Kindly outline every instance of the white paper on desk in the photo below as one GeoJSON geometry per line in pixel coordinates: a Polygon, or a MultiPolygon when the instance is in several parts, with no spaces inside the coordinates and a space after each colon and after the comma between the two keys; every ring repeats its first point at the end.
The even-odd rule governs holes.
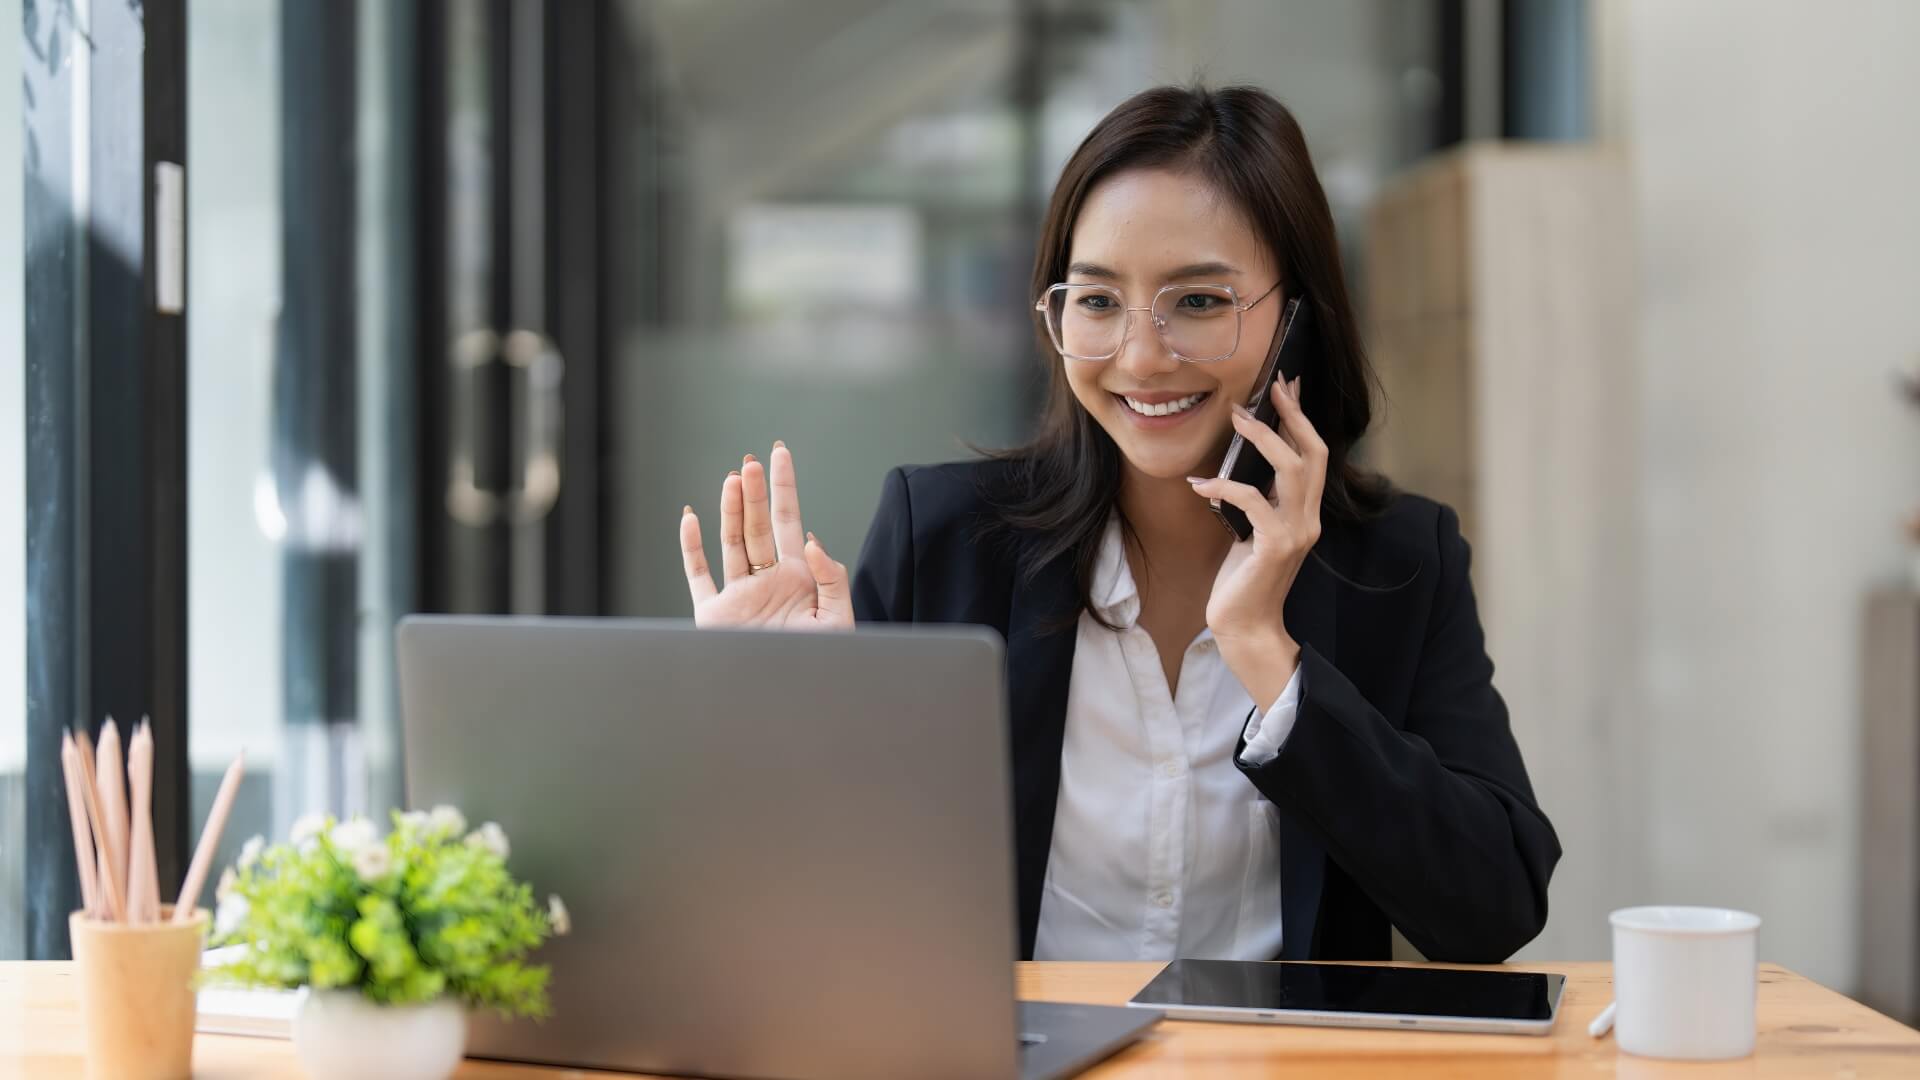
{"type": "MultiPolygon", "coordinates": [[[[286,1039],[291,1037],[292,1020],[300,998],[300,991],[229,986],[212,982],[197,993],[196,1031],[211,1034],[223,1034],[286,1039]]],[[[233,961],[245,946],[229,946],[203,952],[202,971],[213,972],[233,961]]]]}

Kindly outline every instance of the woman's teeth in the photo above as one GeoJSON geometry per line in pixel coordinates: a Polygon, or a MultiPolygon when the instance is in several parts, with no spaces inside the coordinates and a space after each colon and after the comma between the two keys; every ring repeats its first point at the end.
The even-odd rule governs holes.
{"type": "Polygon", "coordinates": [[[1210,392],[1203,392],[1171,401],[1154,404],[1145,403],[1121,394],[1122,399],[1131,410],[1146,416],[1165,416],[1183,412],[1197,405],[1210,396],[1210,392]]]}

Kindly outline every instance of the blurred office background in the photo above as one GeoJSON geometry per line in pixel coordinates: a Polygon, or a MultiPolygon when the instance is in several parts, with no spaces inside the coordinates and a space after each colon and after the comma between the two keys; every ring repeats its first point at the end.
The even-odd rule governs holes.
{"type": "Polygon", "coordinates": [[[166,808],[174,866],[229,758],[244,745],[251,768],[228,848],[312,810],[381,814],[401,797],[391,627],[408,610],[684,616],[674,525],[683,502],[708,510],[726,469],[780,437],[796,450],[808,527],[852,562],[887,468],[1019,440],[1038,402],[1026,283],[1037,222],[1057,169],[1094,121],[1131,92],[1161,82],[1260,83],[1296,111],[1331,199],[1391,402],[1368,452],[1406,484],[1462,506],[1493,652],[1537,786],[1567,848],[1535,959],[1605,957],[1607,910],[1639,901],[1721,903],[1761,913],[1765,956],[1894,1011],[1920,1015],[1920,665],[1909,518],[1920,505],[1920,411],[1902,403],[1898,379],[1920,362],[1918,4],[1623,0],[713,0],[419,0],[0,0],[19,45],[1,52],[0,130],[0,957],[62,953],[71,857],[54,816],[59,727],[147,713],[193,796],[166,808]],[[185,164],[179,216],[152,189],[160,162],[185,164]],[[180,312],[154,306],[177,283],[180,312]]]}

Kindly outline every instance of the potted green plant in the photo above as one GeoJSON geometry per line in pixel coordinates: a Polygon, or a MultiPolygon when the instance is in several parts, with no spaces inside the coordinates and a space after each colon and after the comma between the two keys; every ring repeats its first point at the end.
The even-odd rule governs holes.
{"type": "Polygon", "coordinates": [[[330,818],[308,817],[296,822],[289,841],[266,848],[258,836],[247,842],[235,867],[221,877],[215,940],[246,946],[220,976],[243,984],[305,991],[292,1030],[297,1053],[314,1080],[378,1076],[399,1080],[442,1080],[463,1057],[469,1009],[491,1008],[510,1016],[541,1018],[548,1012],[548,969],[526,959],[548,936],[569,930],[567,910],[557,896],[538,904],[529,885],[515,880],[507,868],[508,837],[491,822],[469,832],[461,811],[444,805],[429,812],[396,813],[384,838],[363,818],[337,824],[330,818]]]}

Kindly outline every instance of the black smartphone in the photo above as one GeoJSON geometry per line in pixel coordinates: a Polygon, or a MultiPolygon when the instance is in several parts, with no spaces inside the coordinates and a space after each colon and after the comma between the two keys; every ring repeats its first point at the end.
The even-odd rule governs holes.
{"type": "MultiPolygon", "coordinates": [[[[1318,351],[1318,337],[1309,304],[1303,303],[1305,296],[1297,296],[1287,301],[1278,338],[1245,405],[1267,427],[1277,429],[1278,413],[1270,392],[1275,383],[1289,381],[1303,371],[1309,358],[1318,351]]],[[[1252,486],[1264,493],[1272,487],[1274,469],[1261,452],[1236,431],[1225,454],[1218,476],[1252,486]]],[[[1238,540],[1247,540],[1253,535],[1253,526],[1243,511],[1231,504],[1218,499],[1210,499],[1210,507],[1238,540]]]]}

